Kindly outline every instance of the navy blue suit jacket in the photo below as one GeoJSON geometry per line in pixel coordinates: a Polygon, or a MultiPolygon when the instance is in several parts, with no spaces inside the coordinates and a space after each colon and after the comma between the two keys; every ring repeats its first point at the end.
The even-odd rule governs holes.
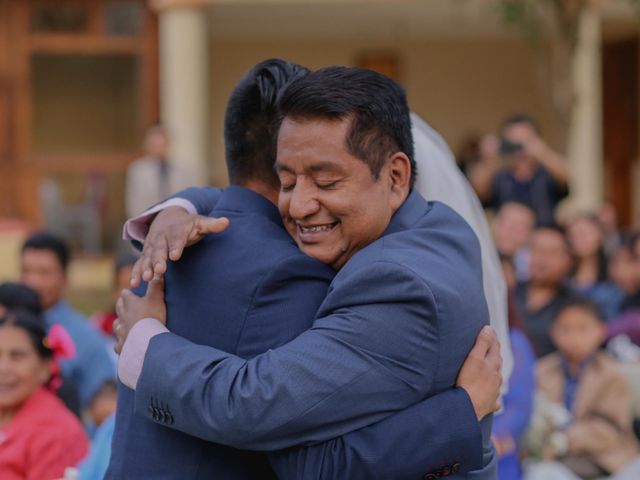
{"type": "MultiPolygon", "coordinates": [[[[271,450],[325,441],[329,443],[272,454],[271,460],[280,477],[291,478],[410,478],[442,466],[444,471],[455,467],[461,474],[482,465],[477,423],[465,393],[451,388],[461,364],[488,316],[482,291],[479,249],[471,229],[452,211],[441,204],[428,204],[414,192],[395,216],[384,237],[357,254],[337,275],[322,305],[313,328],[286,345],[246,361],[221,350],[197,345],[172,333],[152,339],[136,395],[138,411],[151,419],[148,409],[158,404],[166,414],[155,420],[204,439],[238,447],[271,450]],[[446,392],[392,416],[387,416],[439,392],[446,392]],[[380,423],[337,439],[333,438],[383,419],[380,423]]],[[[278,307],[273,321],[310,325],[278,307]]],[[[210,299],[207,315],[224,324],[237,322],[240,316],[226,318],[222,309],[212,312],[210,299]]],[[[488,454],[484,462],[490,472],[489,418],[482,427],[488,454]]],[[[216,268],[228,272],[223,263],[216,263],[216,268]]],[[[189,321],[199,321],[199,311],[189,321]]]]}

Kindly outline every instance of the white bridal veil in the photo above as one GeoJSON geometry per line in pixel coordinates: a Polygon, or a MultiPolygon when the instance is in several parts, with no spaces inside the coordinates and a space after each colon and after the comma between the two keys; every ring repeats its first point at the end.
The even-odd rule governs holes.
{"type": "Polygon", "coordinates": [[[481,245],[484,290],[489,310],[491,325],[495,330],[500,341],[503,361],[503,393],[507,390],[508,379],[512,369],[513,359],[508,334],[507,311],[507,293],[498,256],[484,212],[478,199],[470,184],[458,168],[452,153],[440,135],[416,114],[411,114],[415,154],[418,174],[415,187],[426,199],[439,201],[449,206],[462,216],[476,233],[481,245]]]}

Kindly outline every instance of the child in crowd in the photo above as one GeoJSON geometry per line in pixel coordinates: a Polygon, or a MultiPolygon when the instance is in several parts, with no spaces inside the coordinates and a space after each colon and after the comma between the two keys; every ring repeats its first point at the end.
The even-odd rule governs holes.
{"type": "Polygon", "coordinates": [[[54,352],[64,353],[65,336],[58,335],[59,329],[53,329],[47,336],[41,319],[25,310],[7,310],[0,319],[0,477],[4,480],[25,480],[29,479],[50,480],[61,478],[66,467],[77,464],[86,454],[88,447],[88,440],[80,422],[51,391],[56,384],[54,352]]]}
{"type": "Polygon", "coordinates": [[[610,478],[640,478],[637,473],[628,473],[628,469],[637,467],[638,445],[632,430],[632,394],[626,378],[613,358],[599,348],[605,337],[606,331],[602,316],[596,305],[587,300],[574,300],[559,310],[552,325],[551,336],[559,351],[545,357],[537,363],[537,383],[540,394],[548,401],[564,407],[568,413],[566,424],[558,425],[547,441],[543,450],[544,462],[530,466],[526,480],[591,479],[614,475],[610,478]]]}

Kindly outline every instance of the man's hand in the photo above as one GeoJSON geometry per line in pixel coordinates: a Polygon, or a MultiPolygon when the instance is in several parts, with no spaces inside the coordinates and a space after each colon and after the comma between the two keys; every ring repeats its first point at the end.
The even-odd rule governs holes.
{"type": "Polygon", "coordinates": [[[493,134],[488,134],[481,138],[478,146],[480,161],[489,163],[493,165],[499,163],[500,153],[500,139],[497,135],[493,134]]]}
{"type": "Polygon", "coordinates": [[[167,267],[167,259],[177,261],[181,256],[185,247],[195,244],[208,234],[222,232],[228,227],[229,221],[226,217],[214,218],[190,214],[181,207],[169,207],[158,214],[154,219],[145,240],[142,254],[132,269],[131,284],[133,288],[140,286],[142,280],[149,281],[164,274],[167,267]]]}
{"type": "Polygon", "coordinates": [[[499,341],[492,327],[485,326],[478,335],[474,346],[468,355],[457,378],[456,385],[465,389],[471,399],[476,414],[479,421],[487,415],[498,410],[500,406],[500,387],[502,383],[501,368],[502,364],[499,341]]]}
{"type": "Polygon", "coordinates": [[[509,435],[504,436],[506,437],[500,438],[492,435],[492,440],[499,458],[512,453],[516,451],[516,445],[514,439],[509,435]]]}
{"type": "Polygon", "coordinates": [[[114,333],[118,336],[118,341],[114,348],[115,352],[119,354],[131,329],[139,321],[145,318],[154,318],[166,325],[166,306],[164,300],[164,282],[161,277],[151,281],[148,285],[147,291],[145,297],[139,297],[129,290],[124,289],[116,304],[116,313],[118,317],[114,325],[114,333]]]}

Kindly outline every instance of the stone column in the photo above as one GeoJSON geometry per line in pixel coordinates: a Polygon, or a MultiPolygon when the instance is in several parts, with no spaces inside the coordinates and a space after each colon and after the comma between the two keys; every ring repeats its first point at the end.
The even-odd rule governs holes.
{"type": "Polygon", "coordinates": [[[207,184],[209,177],[209,141],[210,136],[209,109],[209,27],[208,2],[200,0],[159,0],[151,3],[159,14],[160,100],[161,117],[170,134],[170,158],[184,170],[188,170],[197,184],[207,184]]]}
{"type": "Polygon", "coordinates": [[[568,157],[570,166],[571,205],[579,209],[590,209],[598,207],[602,203],[604,182],[603,174],[602,115],[601,58],[601,20],[597,11],[591,8],[585,8],[581,15],[579,26],[578,41],[572,70],[575,99],[568,144],[568,157]]]}

